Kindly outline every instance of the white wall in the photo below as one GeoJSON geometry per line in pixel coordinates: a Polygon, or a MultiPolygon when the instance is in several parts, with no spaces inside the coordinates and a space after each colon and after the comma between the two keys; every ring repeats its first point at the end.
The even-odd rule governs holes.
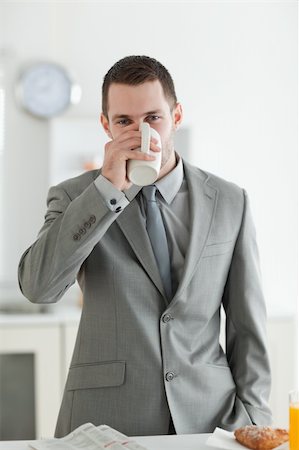
{"type": "Polygon", "coordinates": [[[270,315],[293,315],[296,307],[297,255],[297,127],[296,119],[297,95],[297,1],[272,1],[141,2],[44,2],[1,2],[0,11],[5,26],[1,62],[5,69],[7,94],[4,193],[4,243],[5,275],[2,286],[16,283],[16,267],[21,253],[33,240],[43,220],[46,194],[49,182],[49,124],[30,117],[18,109],[13,99],[13,84],[21,65],[29,60],[50,59],[61,63],[71,70],[84,89],[81,103],[65,114],[65,118],[97,118],[100,111],[100,93],[103,76],[115,61],[128,54],[146,54],[157,58],[167,67],[175,80],[178,98],[182,102],[185,113],[185,123],[191,130],[190,160],[201,167],[233,181],[246,188],[250,197],[258,235],[265,292],[270,315]]]}

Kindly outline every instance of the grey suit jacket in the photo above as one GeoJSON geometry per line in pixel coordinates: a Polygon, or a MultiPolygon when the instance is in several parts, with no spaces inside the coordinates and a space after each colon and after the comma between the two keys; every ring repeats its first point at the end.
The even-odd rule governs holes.
{"type": "Polygon", "coordinates": [[[83,309],[74,351],[56,428],[56,436],[61,437],[83,423],[107,424],[129,435],[167,434],[171,414],[177,433],[212,432],[216,426],[230,430],[246,424],[271,424],[271,415],[267,403],[270,387],[270,377],[265,334],[266,314],[261,285],[254,226],[250,214],[246,193],[235,185],[184,163],[185,174],[189,189],[191,218],[190,242],[183,275],[176,293],[168,306],[164,297],[162,284],[136,198],[123,211],[116,213],[109,209],[93,182],[100,172],[90,171],[50,189],[45,223],[36,241],[22,256],[19,266],[19,279],[21,290],[30,301],[38,303],[53,303],[60,299],[77,277],[84,296],[83,309]],[[226,353],[219,344],[220,307],[222,303],[226,313],[226,353]]]}

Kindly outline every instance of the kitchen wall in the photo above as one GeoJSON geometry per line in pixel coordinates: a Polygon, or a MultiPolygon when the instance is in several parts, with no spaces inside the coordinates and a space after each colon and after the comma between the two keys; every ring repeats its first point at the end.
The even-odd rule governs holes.
{"type": "MultiPolygon", "coordinates": [[[[2,235],[1,286],[2,297],[17,297],[16,280],[16,266],[21,253],[34,239],[43,220],[46,193],[51,180],[49,168],[50,152],[50,123],[33,118],[18,108],[14,98],[15,81],[22,66],[30,61],[51,60],[59,62],[72,71],[84,91],[81,103],[67,112],[62,119],[88,119],[97,125],[100,108],[100,89],[103,76],[116,60],[128,54],[147,54],[155,57],[167,66],[175,80],[178,97],[183,105],[185,116],[184,126],[190,130],[189,160],[206,170],[214,172],[245,187],[249,193],[258,234],[266,299],[270,315],[292,315],[296,311],[297,235],[297,147],[296,120],[297,88],[297,44],[296,39],[297,3],[293,1],[279,2],[263,1],[133,2],[70,1],[60,2],[3,1],[0,6],[2,26],[1,63],[6,94],[5,113],[5,137],[2,186],[2,235]]],[[[99,125],[98,132],[102,140],[106,139],[99,125]]],[[[90,150],[82,147],[82,155],[90,150]]]]}
{"type": "MultiPolygon", "coordinates": [[[[146,54],[157,58],[167,67],[174,78],[178,97],[184,108],[184,120],[177,148],[193,163],[240,185],[248,191],[256,225],[267,306],[271,322],[270,342],[274,358],[279,354],[274,374],[275,388],[278,392],[276,410],[282,409],[282,396],[286,415],[287,388],[293,386],[295,350],[294,337],[288,346],[287,335],[292,316],[297,312],[297,42],[297,1],[167,1],[161,2],[33,1],[0,1],[0,112],[2,95],[5,91],[4,128],[0,121],[0,303],[18,301],[26,304],[18,290],[16,272],[21,253],[32,243],[42,223],[48,186],[62,176],[71,176],[82,169],[84,160],[98,151],[100,157],[107,138],[98,123],[101,100],[100,90],[103,76],[114,62],[128,54],[146,54]],[[81,85],[83,94],[81,103],[67,111],[63,116],[48,122],[31,117],[18,106],[14,93],[18,73],[24,65],[38,60],[51,60],[63,64],[81,85]],[[285,348],[285,375],[276,370],[281,364],[285,348]],[[278,339],[281,328],[286,342],[278,339]]],[[[63,302],[77,301],[78,293],[75,287],[63,302]]],[[[280,424],[284,423],[276,413],[280,424]]]]}

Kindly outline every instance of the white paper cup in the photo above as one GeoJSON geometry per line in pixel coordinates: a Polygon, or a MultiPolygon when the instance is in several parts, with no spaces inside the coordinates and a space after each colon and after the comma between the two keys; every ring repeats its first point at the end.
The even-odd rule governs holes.
{"type": "Polygon", "coordinates": [[[161,140],[160,136],[156,130],[150,127],[148,123],[144,122],[140,124],[139,130],[140,130],[142,134],[142,141],[141,148],[137,150],[139,150],[150,155],[154,156],[156,159],[152,161],[136,160],[128,160],[127,165],[127,172],[129,180],[134,184],[140,186],[144,186],[149,185],[153,183],[157,180],[160,170],[161,166],[161,154],[162,150],[161,145],[161,140]],[[154,152],[150,150],[150,140],[151,136],[157,139],[158,141],[157,145],[161,148],[161,152],[154,152]]]}

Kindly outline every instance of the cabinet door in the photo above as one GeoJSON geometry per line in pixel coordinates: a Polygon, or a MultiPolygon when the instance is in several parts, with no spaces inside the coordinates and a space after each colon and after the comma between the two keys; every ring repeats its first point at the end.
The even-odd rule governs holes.
{"type": "Polygon", "coordinates": [[[59,324],[43,325],[13,325],[0,327],[0,354],[34,354],[34,380],[36,431],[36,438],[53,437],[56,422],[61,400],[61,368],[60,329],[59,324]]]}
{"type": "Polygon", "coordinates": [[[297,324],[295,318],[290,317],[288,318],[273,318],[268,321],[268,337],[270,360],[272,375],[272,386],[270,398],[270,406],[272,410],[274,424],[279,427],[289,428],[288,407],[288,395],[289,391],[295,389],[297,385],[298,343],[297,340],[297,324]]]}

